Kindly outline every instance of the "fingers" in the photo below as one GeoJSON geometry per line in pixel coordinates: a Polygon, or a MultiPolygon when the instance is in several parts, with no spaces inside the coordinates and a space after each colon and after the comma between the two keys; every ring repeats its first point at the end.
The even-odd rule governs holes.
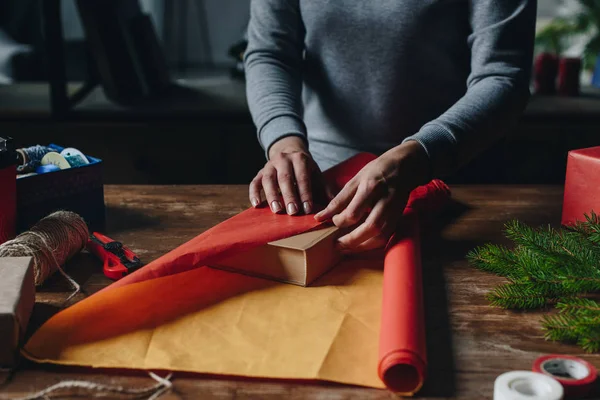
{"type": "Polygon", "coordinates": [[[395,230],[408,200],[408,194],[391,193],[389,196],[383,198],[377,202],[364,222],[358,227],[346,235],[338,239],[339,246],[346,252],[355,252],[369,250],[386,245],[389,239],[395,230]]]}
{"type": "Polygon", "coordinates": [[[356,192],[356,185],[354,180],[350,180],[344,187],[329,203],[326,208],[315,215],[315,219],[318,221],[325,221],[331,219],[335,215],[339,213],[349,204],[353,197],[356,192]]]}
{"type": "Polygon", "coordinates": [[[249,197],[251,205],[256,208],[262,202],[260,193],[262,186],[262,169],[251,182],[249,186],[249,197]]]}
{"type": "Polygon", "coordinates": [[[306,214],[312,213],[313,205],[312,187],[311,176],[312,170],[308,156],[300,152],[296,157],[293,158],[293,167],[297,186],[297,190],[302,207],[302,211],[306,214]]]}
{"type": "Polygon", "coordinates": [[[368,207],[371,206],[373,193],[367,191],[364,185],[359,185],[358,189],[347,207],[340,213],[333,216],[332,221],[337,227],[348,227],[356,224],[360,222],[367,211],[368,207]]]}
{"type": "Polygon", "coordinates": [[[263,171],[261,183],[269,206],[274,213],[278,213],[283,209],[278,191],[278,185],[277,170],[273,166],[267,165],[263,171]]]}
{"type": "Polygon", "coordinates": [[[369,215],[363,223],[351,232],[338,239],[338,244],[343,248],[354,248],[372,238],[385,234],[389,229],[388,224],[393,223],[389,219],[390,215],[389,210],[389,199],[385,198],[376,203],[369,215]]]}
{"type": "Polygon", "coordinates": [[[352,254],[370,251],[372,250],[384,248],[387,244],[391,236],[391,232],[390,234],[383,234],[369,239],[355,247],[351,248],[341,248],[342,253],[347,254],[352,254]]]}
{"type": "Polygon", "coordinates": [[[279,187],[280,188],[286,210],[289,215],[294,215],[299,212],[298,203],[299,205],[298,197],[296,193],[295,182],[295,176],[293,164],[286,160],[279,163],[277,170],[277,179],[279,187]]]}

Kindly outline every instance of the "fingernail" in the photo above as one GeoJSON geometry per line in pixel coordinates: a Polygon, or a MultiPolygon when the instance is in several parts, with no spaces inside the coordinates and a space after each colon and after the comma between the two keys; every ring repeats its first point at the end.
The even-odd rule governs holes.
{"type": "Polygon", "coordinates": [[[298,209],[295,203],[289,203],[287,206],[287,211],[289,215],[293,215],[297,213],[298,211],[298,209]]]}
{"type": "Polygon", "coordinates": [[[309,214],[312,210],[311,211],[311,206],[309,202],[308,201],[304,201],[306,202],[303,202],[303,207],[304,213],[309,214]]]}
{"type": "Polygon", "coordinates": [[[271,204],[271,208],[274,213],[281,211],[282,207],[279,201],[273,201],[271,204]]]}
{"type": "Polygon", "coordinates": [[[254,198],[253,199],[252,197],[251,202],[254,207],[257,207],[259,203],[258,199],[254,198]]]}

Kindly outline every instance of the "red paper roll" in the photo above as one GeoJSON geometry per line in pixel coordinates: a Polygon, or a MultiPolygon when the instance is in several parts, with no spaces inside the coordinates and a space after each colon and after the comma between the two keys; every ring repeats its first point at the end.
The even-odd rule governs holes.
{"type": "Polygon", "coordinates": [[[421,388],[425,380],[427,364],[421,262],[419,224],[419,213],[423,215],[435,213],[447,202],[450,193],[448,187],[441,181],[435,180],[427,185],[420,187],[412,193],[399,230],[389,243],[384,262],[383,297],[380,336],[378,373],[380,378],[390,390],[405,395],[413,395],[421,388]]]}
{"type": "Polygon", "coordinates": [[[403,231],[398,233],[399,238],[395,238],[386,254],[384,265],[383,296],[379,351],[379,360],[378,373],[380,378],[390,390],[407,395],[412,395],[420,389],[425,379],[426,369],[426,351],[422,288],[420,247],[418,230],[418,223],[415,213],[409,213],[403,222],[403,231]]]}
{"type": "Polygon", "coordinates": [[[580,58],[564,58],[560,60],[558,76],[558,94],[565,96],[575,96],[579,95],[580,89],[580,76],[582,65],[580,58]]]}
{"type": "Polygon", "coordinates": [[[534,77],[535,93],[542,95],[551,95],[556,93],[556,83],[559,65],[559,61],[556,55],[549,53],[543,53],[536,57],[534,69],[534,77]]]}
{"type": "Polygon", "coordinates": [[[15,165],[0,165],[0,194],[0,244],[1,244],[15,237],[16,219],[16,169],[15,165]]]}
{"type": "Polygon", "coordinates": [[[533,371],[550,376],[559,382],[563,386],[566,399],[575,399],[587,396],[591,391],[597,378],[597,370],[588,362],[577,357],[565,355],[546,355],[535,360],[533,367],[533,371]]]}

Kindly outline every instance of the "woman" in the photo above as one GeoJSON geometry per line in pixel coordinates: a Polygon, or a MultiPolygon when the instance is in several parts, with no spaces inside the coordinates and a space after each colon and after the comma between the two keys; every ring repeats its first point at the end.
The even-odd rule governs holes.
{"type": "Polygon", "coordinates": [[[262,202],[261,189],[273,213],[313,213],[313,187],[322,171],[362,151],[380,155],[345,186],[315,218],[322,220],[332,219],[337,226],[350,228],[350,232],[338,240],[341,247],[351,251],[366,250],[381,246],[395,229],[411,189],[436,177],[447,176],[497,140],[515,121],[528,102],[537,4],[534,0],[252,0],[245,64],[249,107],[268,161],[249,186],[250,202],[257,208],[262,202]]]}

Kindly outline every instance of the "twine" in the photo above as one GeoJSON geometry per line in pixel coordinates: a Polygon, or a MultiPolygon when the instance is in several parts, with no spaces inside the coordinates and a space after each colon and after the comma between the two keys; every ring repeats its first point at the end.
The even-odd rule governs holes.
{"type": "MultiPolygon", "coordinates": [[[[115,394],[123,396],[132,396],[137,399],[149,396],[147,400],[155,400],[172,389],[171,374],[163,378],[149,371],[149,376],[157,382],[155,385],[149,387],[137,389],[114,385],[114,386],[96,383],[95,382],[80,380],[66,380],[53,385],[27,396],[12,400],[43,400],[47,399],[56,392],[60,392],[65,396],[72,397],[76,396],[81,397],[106,397],[107,394],[115,394]],[[73,391],[81,392],[76,394],[73,391]]],[[[5,399],[5,397],[0,397],[0,399],[5,399]]]]}
{"type": "Polygon", "coordinates": [[[50,147],[38,145],[29,147],[15,150],[21,155],[22,160],[23,160],[21,164],[17,166],[17,172],[20,174],[28,173],[34,171],[40,164],[42,158],[46,154],[53,151],[50,147]]]}
{"type": "Polygon", "coordinates": [[[70,283],[75,291],[66,299],[68,300],[80,292],[80,285],[61,268],[66,262],[85,247],[89,236],[89,232],[86,223],[78,214],[68,211],[59,211],[51,214],[39,221],[28,231],[22,233],[12,240],[0,245],[0,257],[18,257],[29,256],[33,258],[33,262],[35,285],[39,286],[51,275],[58,270],[70,283]]]}

